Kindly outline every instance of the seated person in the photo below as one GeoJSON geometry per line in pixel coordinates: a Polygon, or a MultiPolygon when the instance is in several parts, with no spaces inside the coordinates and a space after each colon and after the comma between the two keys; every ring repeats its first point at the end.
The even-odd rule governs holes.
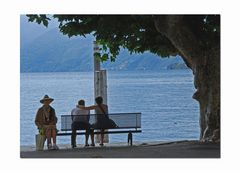
{"type": "Polygon", "coordinates": [[[91,126],[89,122],[90,116],[90,111],[88,110],[83,110],[78,107],[84,107],[85,105],[85,101],[83,100],[79,100],[78,103],[77,107],[73,109],[71,113],[72,117],[72,131],[71,142],[72,148],[75,148],[76,146],[76,130],[86,130],[85,141],[85,147],[89,146],[88,142],[89,134],[91,134],[91,139],[92,143],[91,146],[95,146],[94,141],[94,137],[93,130],[91,130],[91,126]]]}
{"type": "Polygon", "coordinates": [[[113,120],[109,119],[108,114],[108,106],[105,104],[103,104],[103,98],[100,96],[95,98],[96,105],[93,105],[88,107],[82,106],[78,106],[80,109],[85,110],[95,110],[96,112],[96,123],[95,123],[91,126],[95,129],[100,129],[101,131],[101,135],[100,146],[103,146],[104,138],[104,130],[107,129],[116,128],[117,126],[115,122],[113,120]]]}
{"type": "Polygon", "coordinates": [[[55,100],[52,98],[51,98],[47,95],[45,95],[43,99],[40,100],[40,103],[44,104],[43,105],[42,107],[38,109],[35,120],[35,124],[37,125],[38,129],[43,131],[46,136],[47,140],[47,145],[48,149],[55,149],[55,150],[59,149],[56,143],[57,127],[56,129],[57,118],[55,113],[55,109],[49,105],[55,100]],[[52,143],[53,140],[53,145],[52,143]]]}

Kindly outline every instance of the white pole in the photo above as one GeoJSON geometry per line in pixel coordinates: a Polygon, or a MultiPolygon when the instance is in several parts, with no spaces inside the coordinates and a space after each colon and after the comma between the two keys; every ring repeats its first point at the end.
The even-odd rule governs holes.
{"type": "Polygon", "coordinates": [[[94,85],[96,89],[95,90],[95,97],[100,96],[103,98],[103,103],[106,104],[107,104],[107,71],[105,70],[101,70],[99,71],[95,71],[95,80],[94,78],[95,83],[94,85]]]}
{"type": "MultiPolygon", "coordinates": [[[[94,58],[93,56],[94,62],[94,70],[93,68],[94,72],[94,99],[98,96],[98,92],[99,84],[98,77],[96,76],[96,72],[101,70],[99,69],[101,68],[99,59],[97,59],[93,54],[94,58]]],[[[93,46],[94,54],[97,53],[99,53],[99,47],[96,42],[97,41],[93,41],[93,46]]]]}
{"type": "MultiPolygon", "coordinates": [[[[101,96],[103,99],[103,103],[106,104],[107,104],[107,74],[106,70],[101,70],[100,62],[99,59],[98,59],[94,57],[94,99],[99,96],[101,96]]],[[[96,42],[95,40],[94,43],[94,53],[99,53],[99,47],[96,42]]],[[[109,138],[107,134],[105,134],[104,137],[104,142],[107,143],[109,142],[109,138]]],[[[100,135],[98,135],[95,137],[96,142],[99,143],[100,141],[100,135]]],[[[96,114],[96,111],[95,112],[96,114]]]]}
{"type": "MultiPolygon", "coordinates": [[[[94,73],[96,71],[100,71],[101,70],[100,61],[100,60],[94,57],[94,73]]],[[[96,41],[93,41],[93,46],[94,54],[97,53],[99,53],[99,47],[96,41]]]]}

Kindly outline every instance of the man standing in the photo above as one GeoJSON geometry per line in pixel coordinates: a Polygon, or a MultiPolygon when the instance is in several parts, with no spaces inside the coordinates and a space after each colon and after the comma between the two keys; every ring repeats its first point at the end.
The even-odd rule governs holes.
{"type": "Polygon", "coordinates": [[[80,100],[79,99],[77,107],[73,109],[71,113],[72,117],[72,131],[71,142],[72,148],[75,148],[76,146],[76,130],[86,130],[85,141],[85,147],[87,147],[89,146],[88,142],[89,136],[90,133],[91,135],[91,139],[92,143],[91,146],[95,146],[94,141],[94,136],[93,131],[89,122],[90,116],[90,111],[88,110],[83,110],[79,108],[85,106],[85,102],[84,100],[80,100]]]}

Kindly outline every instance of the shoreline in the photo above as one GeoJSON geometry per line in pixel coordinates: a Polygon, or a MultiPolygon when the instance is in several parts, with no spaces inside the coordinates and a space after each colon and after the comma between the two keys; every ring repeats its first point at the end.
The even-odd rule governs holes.
{"type": "MultiPolygon", "coordinates": [[[[36,151],[32,149],[22,149],[25,147],[21,147],[20,156],[22,158],[220,158],[221,156],[220,147],[220,143],[204,143],[197,140],[184,140],[180,141],[172,141],[168,142],[160,141],[145,143],[136,143],[132,146],[128,146],[127,144],[106,144],[105,146],[101,147],[97,145],[96,147],[90,147],[84,148],[83,145],[78,145],[79,147],[73,149],[68,145],[59,145],[60,149],[58,150],[50,150],[36,151]]],[[[30,148],[35,148],[34,146],[30,148]]]]}
{"type": "MultiPolygon", "coordinates": [[[[167,141],[135,141],[133,144],[133,146],[153,145],[160,144],[168,144],[177,142],[190,141],[198,141],[196,140],[179,140],[175,141],[169,140],[165,140],[167,141]]],[[[27,152],[32,151],[36,151],[36,146],[34,145],[20,145],[20,151],[27,152]]],[[[105,143],[104,145],[108,147],[124,147],[129,145],[125,142],[114,142],[112,143],[105,143]]],[[[70,144],[56,144],[58,145],[60,149],[72,149],[70,144]]],[[[77,144],[77,148],[84,148],[84,144],[77,144]]],[[[47,146],[45,142],[44,149],[45,150],[47,151],[47,146]]],[[[100,143],[95,143],[96,147],[100,147],[99,144],[100,143]]]]}

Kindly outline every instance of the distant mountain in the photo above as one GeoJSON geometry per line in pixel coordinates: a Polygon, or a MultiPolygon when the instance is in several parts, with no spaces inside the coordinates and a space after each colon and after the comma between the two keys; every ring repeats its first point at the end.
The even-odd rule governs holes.
{"type": "Polygon", "coordinates": [[[37,24],[38,23],[32,23],[28,22],[28,18],[24,15],[21,15],[20,18],[20,40],[21,46],[24,46],[32,41],[41,35],[54,28],[56,28],[56,22],[51,22],[47,29],[45,26],[37,24]]]}
{"type": "MultiPolygon", "coordinates": [[[[69,38],[63,35],[59,31],[55,24],[50,26],[50,28],[45,28],[34,23],[28,23],[26,17],[21,16],[21,33],[20,31],[21,45],[20,49],[21,51],[20,55],[21,67],[21,72],[57,72],[80,71],[91,71],[93,68],[93,43],[94,37],[89,34],[86,38],[82,37],[77,37],[69,38]]],[[[167,69],[169,65],[176,64],[182,64],[184,63],[180,56],[168,58],[161,58],[148,52],[141,54],[134,54],[130,55],[129,51],[122,49],[116,61],[112,64],[110,61],[102,63],[102,67],[109,70],[154,70],[167,69]]]]}
{"type": "Polygon", "coordinates": [[[174,63],[169,65],[168,64],[167,69],[188,69],[188,68],[185,63],[174,63]]]}

